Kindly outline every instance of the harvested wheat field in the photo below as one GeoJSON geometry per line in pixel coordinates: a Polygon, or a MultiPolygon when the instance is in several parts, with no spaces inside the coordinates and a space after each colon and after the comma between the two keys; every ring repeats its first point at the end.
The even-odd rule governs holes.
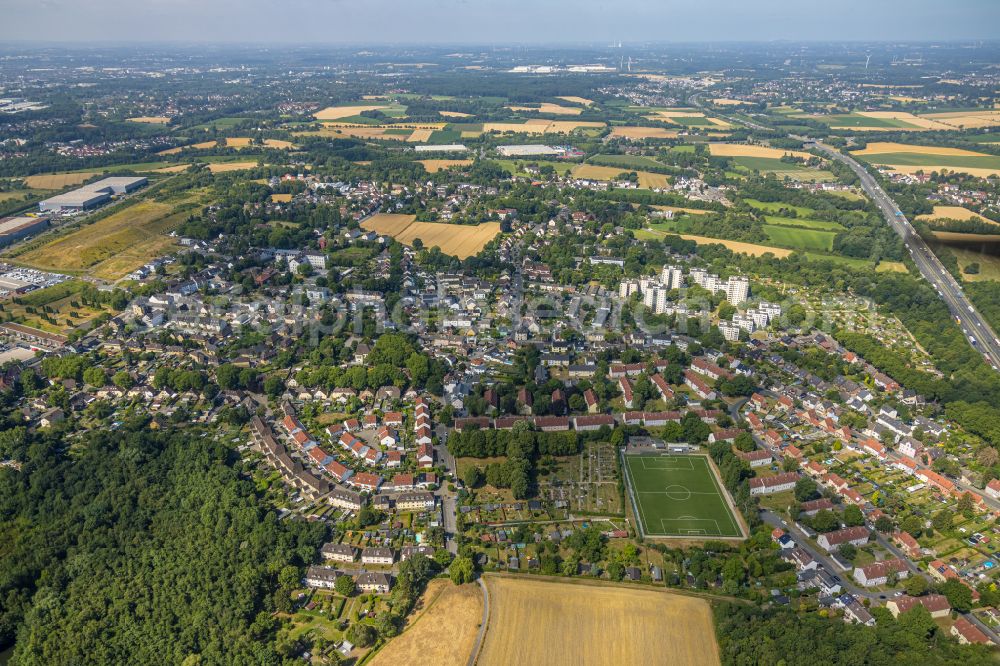
{"type": "Polygon", "coordinates": [[[649,189],[666,188],[668,184],[668,175],[636,170],[626,167],[608,167],[582,164],[573,168],[571,173],[578,178],[589,179],[601,181],[614,181],[621,173],[629,173],[633,171],[637,174],[639,187],[649,189]]]}
{"type": "Polygon", "coordinates": [[[547,134],[568,134],[578,129],[593,128],[602,128],[606,125],[602,122],[586,121],[550,121],[542,119],[532,119],[521,123],[488,122],[483,124],[483,132],[516,133],[547,134]]]}
{"type": "Polygon", "coordinates": [[[617,126],[612,128],[611,133],[611,137],[615,138],[636,139],[673,139],[679,136],[678,131],[654,127],[628,126],[617,126]]]}
{"type": "Polygon", "coordinates": [[[33,189],[54,190],[78,185],[98,174],[95,172],[77,172],[75,173],[51,174],[43,174],[24,177],[23,180],[26,186],[33,189]]]}
{"type": "Polygon", "coordinates": [[[363,112],[377,110],[388,107],[384,104],[370,104],[368,105],[347,106],[333,107],[328,107],[315,113],[314,116],[317,120],[335,120],[358,115],[363,112]]]}
{"type": "Polygon", "coordinates": [[[699,215],[715,212],[710,210],[671,206],[665,205],[652,205],[651,207],[656,210],[663,211],[670,211],[675,213],[683,213],[699,215]]]}
{"type": "MultiPolygon", "coordinates": [[[[938,172],[947,171],[955,173],[962,173],[979,178],[987,178],[996,176],[1000,176],[1000,168],[988,168],[944,165],[908,165],[892,164],[887,166],[894,172],[906,174],[915,174],[919,172],[927,174],[934,172],[938,172]]],[[[878,163],[878,160],[871,161],[878,163]]]]}
{"type": "Polygon", "coordinates": [[[963,149],[897,143],[893,142],[872,142],[867,144],[863,150],[853,151],[853,155],[867,155],[893,153],[905,153],[952,156],[981,156],[985,154],[963,149]]]}
{"type": "Polygon", "coordinates": [[[769,253],[778,258],[789,257],[793,251],[789,249],[754,244],[750,243],[686,234],[680,234],[655,230],[639,230],[651,236],[660,237],[667,235],[676,235],[685,240],[693,241],[700,245],[717,244],[722,245],[733,252],[745,254],[752,256],[762,256],[769,253]]]}
{"type": "Polygon", "coordinates": [[[172,118],[163,116],[144,116],[138,117],[128,118],[127,121],[132,122],[151,124],[168,124],[172,118]]]}
{"type": "Polygon", "coordinates": [[[429,173],[435,173],[441,170],[459,166],[469,166],[474,162],[470,159],[429,159],[425,160],[417,160],[425,169],[429,173]]]}
{"type": "Polygon", "coordinates": [[[292,193],[276,193],[270,195],[270,200],[275,203],[288,203],[292,201],[292,193]]]}
{"type": "Polygon", "coordinates": [[[790,155],[806,159],[813,157],[810,154],[802,151],[778,149],[764,146],[744,144],[722,143],[708,143],[711,156],[724,157],[759,157],[779,159],[785,155],[790,155]]]}
{"type": "Polygon", "coordinates": [[[567,102],[578,104],[585,106],[589,106],[594,104],[594,101],[589,99],[577,96],[557,96],[557,98],[567,102]]]}
{"type": "Polygon", "coordinates": [[[409,142],[418,142],[423,143],[429,141],[434,130],[430,129],[415,129],[412,133],[406,140],[409,142]]]}
{"type": "Polygon", "coordinates": [[[998,126],[1000,126],[1000,110],[983,109],[982,111],[966,112],[955,112],[929,113],[924,115],[925,118],[932,119],[949,126],[950,129],[958,128],[965,129],[971,129],[998,126]]]}
{"type": "Polygon", "coordinates": [[[465,113],[461,112],[447,111],[438,111],[439,115],[444,117],[455,118],[465,118],[472,117],[472,114],[465,113]]]}
{"type": "Polygon", "coordinates": [[[578,666],[617,664],[669,664],[673,666],[720,664],[711,610],[707,601],[656,590],[577,584],[488,576],[484,578],[490,594],[490,618],[478,664],[482,666],[505,666],[509,664],[536,664],[578,666]]]}
{"type": "Polygon", "coordinates": [[[748,104],[748,103],[741,100],[726,98],[716,98],[711,100],[712,103],[719,106],[735,106],[739,105],[748,104]]]}
{"type": "MultiPolygon", "coordinates": [[[[177,154],[184,150],[196,149],[197,150],[206,150],[218,147],[224,147],[238,149],[242,149],[254,147],[260,147],[252,144],[251,138],[247,137],[232,137],[223,139],[221,146],[218,141],[208,141],[164,150],[157,153],[159,155],[170,155],[177,154]]],[[[263,142],[263,147],[279,149],[291,149],[296,148],[295,144],[287,141],[272,139],[265,139],[263,142]]]]}
{"type": "Polygon", "coordinates": [[[580,115],[583,109],[576,107],[568,107],[551,103],[543,103],[536,106],[520,106],[514,105],[506,107],[513,111],[536,112],[557,115],[580,115]]]}
{"type": "Polygon", "coordinates": [[[977,218],[987,223],[1000,224],[983,217],[975,212],[960,206],[933,206],[933,213],[920,215],[915,218],[919,220],[947,219],[960,220],[968,220],[977,218]]]}
{"type": "Polygon", "coordinates": [[[209,164],[208,168],[211,173],[221,173],[256,168],[259,164],[256,162],[227,162],[225,163],[217,163],[209,164]]]}
{"type": "Polygon", "coordinates": [[[415,222],[415,215],[389,214],[379,213],[362,222],[362,228],[391,236],[401,243],[412,246],[416,239],[420,239],[425,248],[439,247],[442,252],[462,259],[475,255],[500,232],[500,224],[496,222],[488,222],[474,226],[427,222],[415,222]]]}
{"type": "Polygon", "coordinates": [[[169,174],[174,173],[179,173],[184,171],[189,168],[190,164],[178,164],[176,165],[159,168],[153,170],[152,173],[165,173],[169,174]]]}
{"type": "Polygon", "coordinates": [[[900,120],[922,129],[935,130],[950,130],[954,128],[938,121],[928,118],[919,117],[907,112],[887,111],[876,111],[874,112],[858,112],[857,115],[864,117],[877,119],[900,120]]]}
{"type": "Polygon", "coordinates": [[[470,584],[455,586],[450,580],[436,579],[431,581],[418,603],[417,616],[398,637],[394,638],[367,663],[371,666],[393,666],[399,664],[432,664],[444,666],[464,666],[472,652],[482,618],[483,605],[482,594],[478,585],[470,584]]]}

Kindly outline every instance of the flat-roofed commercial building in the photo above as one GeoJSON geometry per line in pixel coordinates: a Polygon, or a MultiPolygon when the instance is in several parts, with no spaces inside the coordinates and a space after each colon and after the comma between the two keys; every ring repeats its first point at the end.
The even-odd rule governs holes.
{"type": "Polygon", "coordinates": [[[94,208],[110,200],[113,195],[119,195],[129,193],[148,184],[148,179],[144,177],[109,177],[39,202],[39,210],[44,211],[60,212],[67,211],[81,211],[94,208]]]}
{"type": "Polygon", "coordinates": [[[49,223],[48,218],[42,217],[28,217],[23,216],[0,219],[0,247],[4,247],[30,235],[41,231],[47,228],[49,223]]]}

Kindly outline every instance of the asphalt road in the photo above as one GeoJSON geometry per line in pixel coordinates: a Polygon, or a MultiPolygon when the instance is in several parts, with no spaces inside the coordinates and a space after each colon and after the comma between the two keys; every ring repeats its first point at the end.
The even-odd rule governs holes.
{"type": "MultiPolygon", "coordinates": [[[[936,290],[960,325],[967,340],[986,360],[996,370],[1000,370],[1000,338],[965,295],[956,279],[949,273],[912,226],[893,200],[889,197],[870,173],[858,162],[849,156],[819,141],[790,133],[791,138],[803,141],[807,148],[814,148],[849,167],[859,177],[863,189],[876,204],[889,224],[903,240],[911,257],[921,274],[936,290]]],[[[716,114],[731,122],[741,124],[757,130],[775,132],[775,129],[745,119],[716,114]]],[[[702,108],[701,92],[689,98],[692,105],[702,108]]]]}
{"type": "MultiPolygon", "coordinates": [[[[802,532],[792,523],[785,520],[780,516],[768,510],[760,510],[761,520],[769,525],[782,528],[793,536],[798,546],[805,550],[831,574],[837,576],[843,589],[858,598],[869,598],[873,606],[883,606],[888,599],[894,598],[889,594],[870,591],[856,585],[851,571],[842,571],[834,565],[830,557],[820,549],[813,547],[802,532]]],[[[877,543],[908,564],[911,575],[920,575],[932,584],[936,583],[928,574],[921,570],[881,534],[874,532],[877,543]]],[[[961,614],[975,625],[996,643],[1000,643],[1000,636],[972,613],[961,614]]]]}
{"type": "Polygon", "coordinates": [[[818,141],[805,144],[807,148],[814,147],[832,158],[849,166],[860,179],[863,188],[878,206],[889,224],[903,240],[913,261],[925,279],[929,281],[947,305],[953,316],[959,321],[968,341],[996,369],[1000,368],[1000,339],[966,296],[955,278],[949,273],[912,226],[893,201],[860,163],[837,150],[818,141]]]}

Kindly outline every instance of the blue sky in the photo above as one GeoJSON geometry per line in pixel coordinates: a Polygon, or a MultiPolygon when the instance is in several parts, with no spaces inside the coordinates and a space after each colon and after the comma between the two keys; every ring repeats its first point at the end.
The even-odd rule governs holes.
{"type": "Polygon", "coordinates": [[[1000,33],[1000,0],[630,0],[623,2],[597,0],[0,0],[0,40],[267,42],[353,44],[413,43],[548,44],[622,41],[649,42],[800,40],[938,40],[995,39],[1000,33]]]}

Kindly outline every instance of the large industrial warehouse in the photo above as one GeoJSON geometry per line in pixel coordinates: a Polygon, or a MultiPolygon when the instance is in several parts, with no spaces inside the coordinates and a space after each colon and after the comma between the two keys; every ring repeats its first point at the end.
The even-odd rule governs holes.
{"type": "Polygon", "coordinates": [[[48,227],[48,219],[44,217],[31,217],[21,216],[21,217],[0,218],[0,247],[5,247],[8,245],[28,236],[41,231],[48,227]]]}
{"type": "Polygon", "coordinates": [[[96,207],[110,200],[113,195],[119,195],[129,193],[144,186],[148,183],[148,179],[144,177],[109,177],[81,187],[77,189],[39,202],[39,210],[45,212],[70,212],[88,210],[96,207]]]}

